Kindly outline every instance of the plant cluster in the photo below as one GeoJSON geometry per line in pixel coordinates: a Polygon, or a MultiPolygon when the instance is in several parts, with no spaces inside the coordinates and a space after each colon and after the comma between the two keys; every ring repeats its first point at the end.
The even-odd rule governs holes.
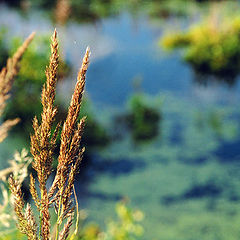
{"type": "Polygon", "coordinates": [[[116,118],[117,125],[122,122],[121,128],[125,127],[131,134],[132,139],[135,143],[139,143],[155,139],[159,134],[159,124],[161,123],[162,117],[161,112],[157,109],[149,104],[146,100],[146,96],[141,93],[137,93],[130,98],[128,102],[128,112],[116,118]]]}
{"type": "Polygon", "coordinates": [[[139,140],[147,140],[152,139],[158,135],[159,123],[161,119],[160,113],[155,109],[154,108],[149,106],[144,102],[143,97],[141,94],[136,94],[131,98],[130,105],[130,112],[131,112],[128,117],[127,116],[129,126],[132,131],[132,135],[134,140],[138,141],[139,140]]]}
{"type": "Polygon", "coordinates": [[[117,220],[112,220],[108,221],[105,231],[101,231],[101,230],[97,225],[93,224],[88,225],[87,227],[83,229],[83,230],[78,237],[79,240],[130,240],[134,240],[141,236],[143,233],[143,229],[141,225],[139,223],[143,218],[144,216],[142,212],[138,210],[133,210],[126,206],[126,205],[123,201],[116,204],[116,211],[118,218],[117,220]]]}
{"type": "MultiPolygon", "coordinates": [[[[71,235],[70,239],[99,240],[107,240],[134,239],[142,234],[142,228],[137,222],[141,221],[143,214],[139,211],[133,211],[126,207],[124,203],[118,203],[116,210],[119,217],[119,221],[109,221],[106,231],[101,231],[98,227],[88,226],[78,233],[78,224],[79,220],[78,205],[74,188],[74,181],[85,149],[80,146],[81,141],[86,118],[82,117],[79,122],[79,116],[81,104],[85,84],[86,72],[88,67],[90,51],[88,47],[78,74],[76,86],[72,97],[67,116],[62,128],[60,149],[58,159],[58,164],[55,177],[49,189],[46,185],[52,173],[52,166],[56,145],[56,141],[61,127],[59,122],[53,130],[55,117],[57,113],[57,109],[54,105],[56,93],[57,71],[59,60],[57,35],[56,30],[52,37],[50,62],[45,72],[46,76],[46,82],[42,89],[41,102],[43,108],[40,121],[35,117],[33,121],[34,132],[31,136],[31,151],[33,158],[27,157],[28,153],[25,149],[20,153],[16,152],[13,160],[10,161],[10,167],[0,171],[0,176],[3,202],[0,206],[0,221],[1,219],[0,231],[4,239],[22,239],[23,236],[18,233],[15,229],[11,229],[12,222],[17,221],[19,231],[28,237],[28,239],[67,239],[70,233],[70,228],[73,223],[75,209],[72,197],[73,193],[76,200],[77,215],[76,220],[76,230],[71,235]],[[21,185],[28,174],[27,169],[31,162],[37,177],[37,182],[31,173],[30,178],[30,191],[38,213],[39,221],[35,217],[34,208],[28,203],[25,205],[22,192],[21,185]],[[51,220],[53,217],[50,208],[54,208],[56,213],[56,222],[51,220]],[[6,189],[6,181],[7,177],[12,195],[6,189]],[[15,205],[14,206],[15,215],[11,209],[11,204],[15,205]],[[51,224],[53,224],[53,234],[51,234],[51,224]]],[[[23,54],[35,35],[32,34],[8,61],[6,67],[2,69],[0,76],[1,84],[1,111],[3,111],[6,105],[6,101],[9,97],[9,92],[13,84],[13,79],[19,71],[19,63],[23,54]]],[[[18,122],[18,119],[5,121],[1,126],[1,140],[5,138],[10,127],[18,122]]]]}
{"type": "Polygon", "coordinates": [[[202,22],[191,26],[186,32],[172,33],[166,35],[160,40],[160,44],[167,49],[171,49],[184,48],[184,59],[188,62],[199,72],[212,74],[226,76],[235,76],[239,73],[240,65],[240,20],[239,16],[231,17],[220,13],[216,11],[213,11],[208,18],[202,22]]]}
{"type": "Polygon", "coordinates": [[[9,180],[10,189],[14,197],[14,207],[18,220],[18,227],[21,232],[29,237],[27,239],[50,239],[50,208],[53,206],[57,214],[55,234],[55,239],[67,239],[73,220],[74,208],[71,196],[74,191],[74,181],[77,174],[84,150],[80,146],[85,120],[83,117],[80,122],[77,121],[79,115],[82,97],[84,89],[86,73],[88,67],[90,51],[87,48],[77,79],[76,85],[68,111],[68,114],[62,128],[60,149],[59,153],[57,171],[53,182],[49,190],[47,187],[47,182],[52,172],[53,155],[56,146],[56,142],[61,124],[58,124],[53,132],[53,126],[57,111],[57,109],[54,105],[56,92],[57,74],[57,70],[59,62],[57,35],[56,30],[52,38],[50,62],[46,70],[46,83],[43,88],[42,92],[41,101],[43,109],[40,123],[36,117],[33,119],[33,126],[34,132],[31,136],[31,152],[33,156],[32,168],[36,171],[40,195],[38,194],[37,185],[32,175],[30,177],[30,191],[36,206],[39,213],[39,228],[38,226],[31,207],[28,203],[25,208],[23,201],[21,187],[18,181],[11,176],[9,180]]]}

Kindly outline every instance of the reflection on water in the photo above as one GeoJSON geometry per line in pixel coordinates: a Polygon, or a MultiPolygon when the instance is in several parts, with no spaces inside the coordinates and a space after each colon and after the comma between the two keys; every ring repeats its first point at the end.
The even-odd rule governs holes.
{"type": "MultiPolygon", "coordinates": [[[[237,217],[231,220],[237,233],[237,221],[240,195],[239,162],[240,149],[239,144],[239,122],[240,112],[238,107],[240,100],[238,78],[232,87],[227,87],[223,82],[207,80],[196,80],[196,76],[189,66],[180,61],[180,53],[165,54],[157,45],[158,38],[162,31],[162,25],[153,25],[146,14],[141,14],[134,18],[128,13],[124,12],[117,17],[103,19],[94,23],[82,24],[70,22],[63,27],[59,27],[59,34],[62,41],[63,56],[73,64],[72,72],[76,73],[85,46],[90,45],[92,52],[92,58],[87,81],[87,96],[92,100],[94,117],[108,133],[110,143],[100,149],[93,148],[87,155],[89,165],[83,178],[79,175],[78,192],[81,206],[89,209],[90,219],[100,222],[112,213],[112,209],[116,201],[126,196],[130,197],[135,205],[144,211],[146,215],[145,224],[146,233],[144,239],[191,239],[196,232],[198,239],[207,239],[200,237],[220,232],[222,239],[227,239],[222,231],[229,221],[229,211],[237,217]],[[118,115],[126,116],[129,110],[127,104],[135,91],[132,80],[137,76],[141,76],[142,80],[141,85],[145,99],[158,118],[154,123],[154,137],[151,141],[135,144],[128,130],[124,131],[120,124],[113,122],[118,115]],[[212,227],[211,222],[216,223],[219,217],[220,222],[212,227]],[[211,229],[200,232],[207,225],[211,229]],[[205,84],[196,84],[196,81],[201,82],[210,82],[205,84]],[[194,226],[195,231],[191,232],[194,226]]],[[[22,36],[34,30],[39,34],[52,32],[53,26],[43,12],[29,12],[26,17],[13,10],[0,6],[0,24],[9,27],[8,36],[18,35],[22,36]]],[[[1,146],[1,160],[11,156],[13,149],[21,147],[25,143],[11,135],[1,146]],[[12,145],[8,145],[13,140],[12,145]]],[[[66,103],[69,99],[76,76],[72,76],[59,84],[61,102],[66,103]]],[[[144,120],[140,124],[145,125],[144,120]]]]}
{"type": "Polygon", "coordinates": [[[208,87],[210,85],[221,85],[225,84],[225,85],[233,88],[237,81],[238,80],[234,77],[228,76],[222,77],[218,77],[211,75],[206,74],[197,72],[195,72],[194,81],[198,84],[208,87]]]}

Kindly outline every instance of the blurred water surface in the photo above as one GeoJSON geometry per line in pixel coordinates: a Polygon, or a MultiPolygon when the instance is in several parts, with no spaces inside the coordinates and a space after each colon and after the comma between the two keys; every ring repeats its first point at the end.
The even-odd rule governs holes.
{"type": "MultiPolygon", "coordinates": [[[[145,229],[144,239],[194,239],[227,239],[232,239],[240,234],[239,228],[240,214],[240,157],[239,112],[240,92],[239,77],[229,84],[228,80],[224,81],[212,76],[200,75],[192,70],[190,66],[181,60],[181,52],[166,53],[157,43],[159,38],[167,28],[185,27],[198,18],[198,14],[188,17],[174,16],[157,21],[144,12],[134,15],[124,11],[117,16],[99,19],[93,23],[77,23],[71,20],[64,26],[57,26],[60,42],[62,56],[73,65],[71,76],[58,84],[59,99],[66,105],[70,98],[75,82],[77,72],[86,46],[91,48],[91,63],[87,77],[87,95],[91,101],[95,116],[113,137],[110,143],[104,148],[92,150],[84,179],[79,176],[78,187],[78,194],[81,207],[89,208],[89,220],[100,222],[113,214],[114,204],[123,198],[129,197],[133,205],[143,210],[146,216],[144,221],[145,229]],[[158,111],[161,116],[158,126],[158,135],[152,140],[137,142],[132,139],[131,133],[117,119],[129,109],[129,100],[135,92],[140,92],[147,103],[158,111]],[[232,227],[228,226],[230,216],[232,227]]],[[[7,37],[26,36],[34,30],[39,34],[50,34],[55,27],[44,11],[33,11],[23,14],[4,5],[0,5],[0,25],[8,29],[7,37]]],[[[29,144],[22,142],[21,138],[12,135],[0,146],[2,168],[7,166],[6,159],[11,158],[13,150],[29,144]]]]}

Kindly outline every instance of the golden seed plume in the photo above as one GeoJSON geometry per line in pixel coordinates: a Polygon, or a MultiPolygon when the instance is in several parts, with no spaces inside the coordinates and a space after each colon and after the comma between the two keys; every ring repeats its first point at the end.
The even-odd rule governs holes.
{"type": "MultiPolygon", "coordinates": [[[[66,119],[64,123],[61,135],[61,139],[60,152],[58,160],[59,166],[58,164],[57,173],[52,186],[49,193],[51,197],[56,190],[58,184],[59,189],[63,187],[66,177],[72,164],[76,160],[76,156],[80,155],[81,151],[80,144],[83,131],[86,119],[85,116],[77,126],[77,121],[79,116],[82,98],[84,90],[86,77],[86,73],[88,68],[89,63],[90,51],[89,47],[87,47],[86,52],[83,59],[82,64],[77,77],[77,81],[73,95],[71,101],[66,119]]],[[[79,165],[79,159],[77,159],[77,165],[79,165]]]]}
{"type": "Polygon", "coordinates": [[[71,100],[66,119],[63,125],[61,136],[60,153],[59,152],[57,171],[55,178],[49,192],[49,197],[53,196],[55,192],[57,197],[53,197],[54,201],[53,202],[58,213],[57,233],[62,222],[68,215],[74,211],[74,207],[72,207],[72,203],[71,196],[73,193],[74,180],[76,176],[79,166],[81,162],[82,156],[85,149],[80,147],[81,140],[86,119],[85,117],[81,119],[79,123],[77,124],[80,111],[81,103],[85,85],[86,73],[88,68],[89,62],[90,50],[88,47],[83,59],[82,64],[77,77],[77,81],[73,95],[71,100]]]}
{"type": "Polygon", "coordinates": [[[57,75],[57,71],[59,60],[57,34],[56,30],[55,30],[52,37],[51,49],[51,53],[49,65],[46,69],[46,83],[43,87],[42,91],[41,100],[42,106],[43,108],[41,116],[41,122],[40,125],[36,117],[34,118],[33,123],[34,134],[31,137],[31,152],[33,156],[33,168],[36,170],[38,178],[41,195],[41,199],[39,201],[36,190],[34,186],[35,184],[33,180],[31,180],[30,189],[37,206],[40,204],[41,224],[41,233],[42,239],[49,239],[50,233],[50,225],[49,204],[49,200],[46,186],[46,182],[52,170],[53,153],[54,153],[57,136],[57,132],[56,130],[52,137],[52,129],[56,114],[57,110],[54,106],[56,91],[57,75]]]}
{"type": "Polygon", "coordinates": [[[34,158],[33,167],[37,171],[38,175],[38,179],[41,187],[45,184],[47,179],[51,172],[52,167],[53,155],[54,150],[57,136],[57,131],[52,135],[52,126],[56,116],[57,110],[54,106],[55,97],[56,93],[57,73],[57,69],[59,61],[58,49],[57,34],[56,29],[52,37],[51,52],[50,61],[49,65],[46,69],[46,84],[43,86],[41,99],[43,110],[41,116],[41,123],[40,125],[36,117],[34,118],[33,123],[34,133],[31,137],[31,152],[34,158]]]}

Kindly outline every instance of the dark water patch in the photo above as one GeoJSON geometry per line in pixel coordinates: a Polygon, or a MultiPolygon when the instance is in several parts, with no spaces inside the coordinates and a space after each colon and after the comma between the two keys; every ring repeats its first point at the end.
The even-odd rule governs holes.
{"type": "Polygon", "coordinates": [[[168,195],[169,196],[165,196],[161,197],[160,202],[161,203],[167,206],[178,202],[181,200],[178,196],[168,195]]]}
{"type": "Polygon", "coordinates": [[[99,154],[94,153],[86,152],[83,157],[83,159],[80,168],[80,175],[79,173],[78,178],[77,182],[82,182],[88,184],[95,182],[96,178],[103,175],[105,176],[110,175],[110,177],[116,177],[122,175],[128,175],[132,173],[133,172],[142,170],[146,168],[146,164],[144,160],[136,159],[106,159],[102,158],[99,154]]]}
{"type": "Polygon", "coordinates": [[[215,85],[219,85],[221,84],[231,88],[231,87],[235,87],[235,85],[237,81],[237,76],[232,76],[228,74],[224,75],[217,76],[209,74],[205,74],[200,72],[194,71],[194,75],[193,77],[194,83],[199,85],[202,86],[208,87],[209,86],[215,85]]]}
{"type": "Polygon", "coordinates": [[[215,197],[221,194],[222,190],[221,188],[212,182],[207,182],[209,183],[194,186],[185,192],[182,196],[183,199],[203,198],[204,197],[215,197]]]}
{"type": "Polygon", "coordinates": [[[119,200],[123,199],[124,196],[119,194],[116,194],[106,193],[94,191],[95,192],[88,192],[87,195],[88,198],[92,198],[97,199],[109,201],[121,201],[119,200]]]}
{"type": "Polygon", "coordinates": [[[179,123],[177,122],[173,124],[171,131],[170,141],[173,145],[177,145],[182,143],[183,140],[181,135],[183,130],[184,130],[184,127],[179,123]]]}
{"type": "Polygon", "coordinates": [[[94,170],[99,173],[100,172],[105,174],[109,174],[113,176],[120,175],[129,174],[134,171],[145,168],[146,167],[146,163],[143,161],[138,159],[130,160],[125,159],[122,159],[118,160],[113,160],[115,161],[108,160],[98,161],[94,163],[94,170]]]}
{"type": "Polygon", "coordinates": [[[97,121],[92,118],[87,118],[87,122],[85,128],[83,138],[83,145],[84,145],[92,151],[94,147],[95,148],[101,148],[108,147],[106,146],[110,143],[110,139],[111,139],[104,127],[100,125],[97,121]]]}
{"type": "Polygon", "coordinates": [[[199,156],[191,158],[184,156],[180,156],[179,159],[180,162],[187,164],[196,165],[205,164],[208,160],[208,156],[199,156]]]}
{"type": "Polygon", "coordinates": [[[237,140],[229,142],[222,142],[221,146],[218,149],[215,153],[219,160],[221,162],[225,163],[236,162],[240,161],[240,139],[237,140]]]}
{"type": "Polygon", "coordinates": [[[161,199],[161,203],[165,204],[163,205],[168,205],[176,203],[181,201],[193,199],[208,198],[216,198],[220,196],[223,191],[222,187],[217,184],[213,182],[209,181],[209,182],[201,184],[198,184],[191,187],[183,193],[179,195],[167,195],[162,197],[161,199]]]}
{"type": "Polygon", "coordinates": [[[240,198],[240,196],[238,192],[234,191],[230,191],[230,193],[228,195],[228,200],[234,202],[239,202],[240,198]]]}

